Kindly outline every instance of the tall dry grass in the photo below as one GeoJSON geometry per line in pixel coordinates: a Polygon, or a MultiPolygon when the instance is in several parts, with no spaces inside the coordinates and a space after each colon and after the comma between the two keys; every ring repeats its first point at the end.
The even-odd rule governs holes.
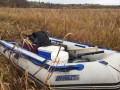
{"type": "MultiPolygon", "coordinates": [[[[50,34],[50,36],[59,37],[57,38],[62,38],[65,34],[70,33],[70,32],[75,34],[75,38],[69,37],[69,39],[73,40],[73,39],[80,42],[93,44],[98,46],[102,46],[110,48],[117,50],[120,50],[120,9],[36,9],[30,8],[26,9],[12,8],[0,8],[0,36],[2,36],[1,39],[9,40],[13,40],[18,41],[16,40],[20,39],[20,33],[23,31],[27,33],[25,34],[29,34],[33,32],[34,31],[43,30],[48,30],[50,34]]],[[[14,86],[18,85],[20,89],[23,88],[23,90],[32,88],[33,90],[35,89],[31,85],[29,88],[27,83],[23,83],[25,78],[24,77],[22,78],[16,75],[18,75],[16,69],[12,69],[16,72],[14,72],[10,74],[15,76],[13,76],[14,83],[12,84],[10,83],[11,77],[9,74],[10,72],[9,67],[9,62],[6,61],[5,58],[4,58],[0,56],[0,88],[4,90],[9,90],[9,89],[13,84],[13,88],[19,88],[14,86]],[[4,88],[6,87],[7,89],[4,88]],[[27,88],[26,86],[27,84],[27,88]]]]}
{"type": "Polygon", "coordinates": [[[1,32],[3,31],[8,32],[6,31],[11,31],[10,35],[7,35],[3,34],[3,38],[6,36],[13,37],[20,38],[18,37],[21,31],[26,31],[31,30],[29,31],[34,31],[42,29],[46,29],[49,30],[51,36],[57,37],[61,38],[62,37],[67,33],[71,32],[75,34],[76,35],[75,39],[81,42],[94,44],[99,46],[103,46],[115,49],[119,49],[120,41],[119,33],[120,35],[120,9],[77,9],[35,9],[31,8],[27,9],[18,9],[12,8],[14,9],[8,8],[1,8],[0,11],[0,28],[1,32]]]}
{"type": "Polygon", "coordinates": [[[37,86],[35,82],[30,78],[28,76],[28,72],[26,71],[19,70],[18,67],[14,67],[16,66],[9,64],[12,62],[8,62],[10,61],[5,58],[6,57],[0,56],[0,90],[45,90],[43,89],[42,88],[37,86]]]}
{"type": "Polygon", "coordinates": [[[49,31],[51,36],[57,37],[60,38],[64,36],[67,33],[71,32],[75,34],[76,36],[76,40],[84,43],[88,43],[115,49],[117,50],[120,49],[120,35],[119,37],[120,31],[120,9],[35,9],[31,8],[25,9],[5,8],[0,8],[0,32],[4,31],[4,33],[10,31],[12,32],[7,35],[3,34],[3,38],[7,37],[8,40],[8,36],[11,37],[16,37],[13,39],[19,38],[19,35],[21,31],[26,31],[31,30],[29,31],[34,31],[42,29],[45,29],[49,31]]]}

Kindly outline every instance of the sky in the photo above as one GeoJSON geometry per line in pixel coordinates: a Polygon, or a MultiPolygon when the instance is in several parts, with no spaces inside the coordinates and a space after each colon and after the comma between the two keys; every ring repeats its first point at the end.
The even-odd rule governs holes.
{"type": "Polygon", "coordinates": [[[108,5],[120,5],[120,0],[27,0],[30,1],[36,1],[45,2],[54,3],[59,4],[57,3],[62,4],[87,4],[85,3],[90,4],[95,4],[108,5]]]}

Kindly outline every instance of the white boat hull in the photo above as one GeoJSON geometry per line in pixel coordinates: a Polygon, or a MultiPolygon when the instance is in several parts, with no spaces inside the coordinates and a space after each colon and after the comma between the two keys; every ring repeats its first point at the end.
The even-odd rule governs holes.
{"type": "MultiPolygon", "coordinates": [[[[120,53],[114,52],[116,51],[106,50],[106,52],[110,52],[108,56],[102,59],[104,61],[108,62],[108,63],[114,67],[115,68],[113,68],[108,65],[104,65],[98,62],[102,60],[98,60],[92,62],[88,62],[74,63],[70,64],[72,63],[65,64],[68,65],[69,67],[69,65],[73,66],[76,65],[80,66],[80,69],[74,69],[66,71],[62,71],[62,68],[61,70],[53,71],[53,75],[51,77],[48,82],[50,83],[46,83],[46,86],[50,86],[49,85],[55,89],[57,89],[62,90],[60,89],[68,90],[79,89],[77,90],[90,89],[94,89],[92,90],[101,89],[109,89],[107,90],[119,89],[120,87],[120,72],[116,71],[119,70],[120,70],[120,53]],[[117,70],[113,69],[116,68],[117,70]]],[[[0,41],[1,42],[0,49],[1,54],[2,54],[8,58],[19,67],[24,70],[28,71],[29,75],[33,78],[34,78],[36,82],[40,84],[44,84],[46,80],[48,73],[52,73],[47,70],[49,68],[43,68],[37,73],[36,73],[39,69],[42,66],[38,65],[37,65],[30,60],[31,58],[32,60],[34,56],[35,57],[34,59],[39,61],[42,62],[44,61],[44,58],[39,57],[39,56],[34,54],[34,53],[27,51],[21,48],[17,47],[14,49],[14,53],[10,54],[9,50],[6,50],[6,48],[11,48],[15,45],[6,42],[4,41],[0,41]],[[17,53],[15,52],[21,52],[23,55],[23,57],[19,57],[19,59],[16,57],[17,53]],[[31,55],[32,57],[27,58],[25,54],[31,55]]],[[[50,65],[50,62],[46,62],[47,65],[50,65]]],[[[72,45],[73,43],[68,47],[73,47],[72,45]]],[[[68,43],[72,43],[70,42],[65,42],[68,43]]],[[[57,65],[60,66],[62,65],[57,65]]]]}

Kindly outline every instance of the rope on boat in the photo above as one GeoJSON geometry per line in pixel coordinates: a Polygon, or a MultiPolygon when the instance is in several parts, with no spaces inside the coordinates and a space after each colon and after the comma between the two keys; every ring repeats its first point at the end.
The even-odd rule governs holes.
{"type": "Polygon", "coordinates": [[[98,61],[102,64],[107,65],[114,69],[115,70],[120,73],[120,70],[119,70],[113,66],[108,63],[109,62],[103,61],[98,61]]]}

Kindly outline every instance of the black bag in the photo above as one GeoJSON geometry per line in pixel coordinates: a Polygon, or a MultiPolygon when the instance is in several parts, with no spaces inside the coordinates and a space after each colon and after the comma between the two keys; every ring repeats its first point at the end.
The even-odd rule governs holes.
{"type": "Polygon", "coordinates": [[[48,33],[44,31],[40,31],[36,32],[33,32],[32,35],[30,35],[28,36],[30,40],[31,40],[33,44],[36,44],[40,46],[47,46],[51,45],[51,43],[49,39],[48,33]]]}

